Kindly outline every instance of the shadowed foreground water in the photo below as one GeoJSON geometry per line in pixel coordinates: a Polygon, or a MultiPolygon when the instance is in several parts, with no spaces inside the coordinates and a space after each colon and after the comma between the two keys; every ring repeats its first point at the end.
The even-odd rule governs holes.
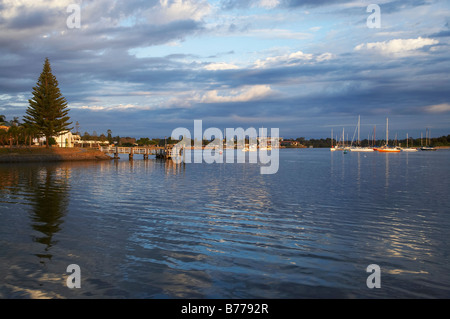
{"type": "Polygon", "coordinates": [[[450,227],[450,151],[389,154],[331,152],[326,149],[280,150],[280,169],[276,175],[261,175],[258,164],[190,164],[177,166],[170,162],[135,159],[132,163],[125,159],[102,163],[0,164],[0,298],[448,298],[450,294],[450,246],[448,242],[450,227]],[[75,263],[81,267],[81,289],[68,289],[66,267],[75,263]],[[381,266],[381,289],[368,289],[366,267],[372,264],[381,266]]]}

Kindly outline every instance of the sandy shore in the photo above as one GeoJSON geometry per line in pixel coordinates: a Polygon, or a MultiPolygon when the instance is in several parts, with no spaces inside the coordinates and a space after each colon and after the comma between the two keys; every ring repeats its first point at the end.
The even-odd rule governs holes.
{"type": "Polygon", "coordinates": [[[68,161],[82,161],[93,160],[97,161],[102,160],[111,160],[111,157],[96,149],[68,148],[59,148],[55,147],[51,148],[37,148],[33,147],[31,148],[0,148],[0,163],[9,163],[32,162],[45,162],[68,161]]]}

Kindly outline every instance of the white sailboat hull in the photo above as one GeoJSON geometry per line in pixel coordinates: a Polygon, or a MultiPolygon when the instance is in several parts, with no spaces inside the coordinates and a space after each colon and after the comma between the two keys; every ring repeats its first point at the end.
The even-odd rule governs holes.
{"type": "Polygon", "coordinates": [[[372,152],[375,150],[372,148],[351,148],[350,151],[355,152],[372,152]]]}

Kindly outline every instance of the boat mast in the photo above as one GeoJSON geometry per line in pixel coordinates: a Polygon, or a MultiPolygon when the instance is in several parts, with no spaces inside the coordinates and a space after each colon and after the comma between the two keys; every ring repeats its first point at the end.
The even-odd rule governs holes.
{"type": "Polygon", "coordinates": [[[386,124],[386,146],[388,146],[388,140],[389,136],[388,129],[388,119],[387,117],[386,124]]]}
{"type": "Polygon", "coordinates": [[[360,146],[360,116],[359,114],[358,121],[358,146],[360,146]]]}
{"type": "Polygon", "coordinates": [[[333,129],[331,129],[331,148],[333,148],[333,129]]]}
{"type": "Polygon", "coordinates": [[[374,125],[373,141],[373,145],[375,148],[375,146],[376,136],[375,138],[376,134],[376,125],[374,125]]]}

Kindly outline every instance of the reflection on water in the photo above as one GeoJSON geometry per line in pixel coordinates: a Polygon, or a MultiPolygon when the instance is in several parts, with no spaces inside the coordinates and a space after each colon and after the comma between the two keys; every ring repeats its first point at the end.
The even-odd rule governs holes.
{"type": "Polygon", "coordinates": [[[41,244],[42,251],[35,254],[43,263],[52,258],[51,247],[57,243],[53,236],[62,229],[60,226],[67,211],[70,173],[70,168],[66,167],[59,167],[50,165],[37,168],[32,166],[10,165],[0,167],[0,174],[1,188],[8,194],[14,198],[23,196],[27,203],[31,208],[29,215],[31,228],[36,231],[31,234],[33,242],[41,244]]]}
{"type": "Polygon", "coordinates": [[[435,175],[436,169],[446,176],[450,167],[448,152],[403,154],[353,153],[346,154],[324,150],[286,150],[280,153],[280,171],[274,175],[261,175],[257,164],[195,164],[177,165],[170,161],[127,159],[98,163],[80,163],[0,165],[0,298],[259,298],[356,297],[436,297],[449,295],[448,269],[450,252],[446,239],[450,228],[448,191],[450,182],[435,175]],[[382,268],[382,290],[369,290],[366,286],[366,267],[374,262],[382,268]],[[82,269],[82,289],[70,290],[65,285],[66,267],[74,262],[82,269]]]}
{"type": "Polygon", "coordinates": [[[69,200],[68,195],[68,181],[70,177],[70,169],[65,168],[46,167],[36,172],[30,172],[29,191],[31,196],[30,203],[33,208],[31,215],[31,227],[39,233],[33,237],[33,241],[41,244],[45,246],[43,253],[36,254],[43,262],[47,259],[52,259],[51,247],[57,243],[53,236],[60,231],[64,216],[67,212],[67,208],[69,200]]]}

